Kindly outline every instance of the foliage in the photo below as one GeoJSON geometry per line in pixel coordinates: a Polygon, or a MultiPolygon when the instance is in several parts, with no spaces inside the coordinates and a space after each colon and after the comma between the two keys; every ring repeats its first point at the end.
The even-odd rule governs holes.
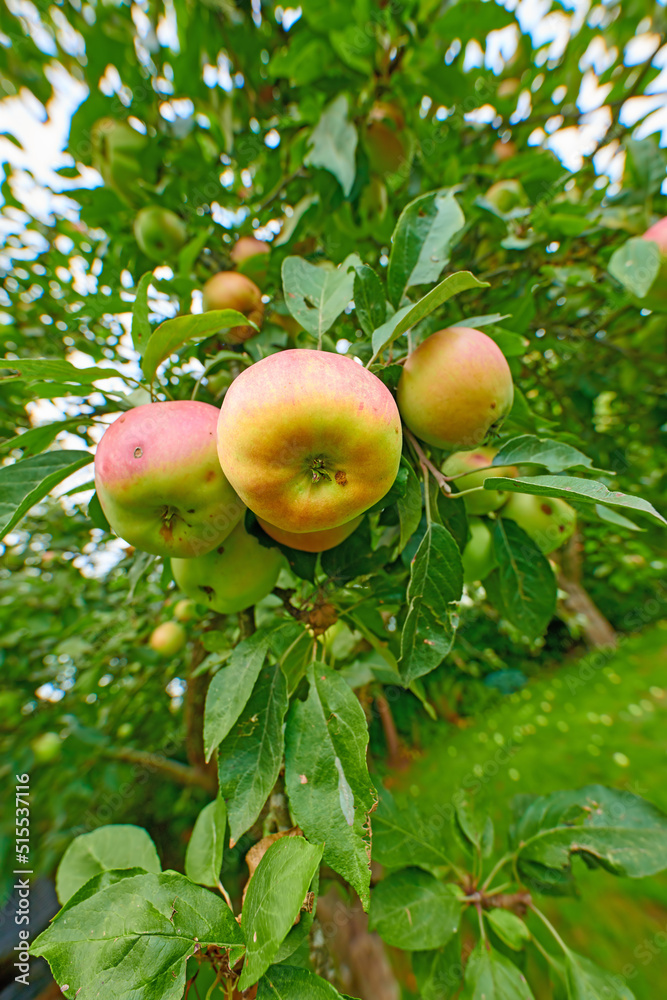
{"type": "MultiPolygon", "coordinates": [[[[111,535],[85,469],[112,416],[153,399],[200,399],[217,404],[240,369],[284,348],[316,348],[350,354],[395,390],[409,348],[448,324],[481,327],[502,348],[517,384],[514,407],[496,439],[498,464],[522,465],[518,479],[489,478],[484,487],[572,500],[595,573],[606,564],[616,582],[601,594],[613,604],[637,579],[623,560],[635,554],[643,588],[664,538],[657,509],[664,483],[663,317],[641,306],[656,280],[657,258],[636,239],[664,209],[665,156],[653,139],[631,138],[622,125],[624,104],[655,81],[654,48],[637,68],[625,54],[646,11],[639,0],[579,15],[553,10],[569,42],[545,44],[499,3],[305,4],[299,19],[279,6],[178,1],[173,4],[74,4],[2,9],[1,86],[51,113],[58,78],[85,92],[71,119],[66,155],[47,177],[46,209],[25,188],[40,183],[15,164],[2,185],[9,235],[0,258],[4,270],[0,526],[6,545],[0,582],[3,668],[15,678],[0,702],[18,736],[14,768],[31,770],[38,735],[57,728],[62,747],[58,767],[35,766],[33,794],[51,803],[38,824],[46,870],[76,834],[58,869],[63,911],[34,947],[48,958],[66,996],[94,994],[109,967],[113,995],[182,996],[192,959],[215,969],[211,989],[259,986],[257,996],[336,996],[333,986],[291,962],[308,931],[320,859],[358,893],[387,942],[412,952],[423,996],[532,996],[519,966],[532,933],[522,919],[535,891],[569,886],[571,853],[631,878],[664,868],[665,818],[655,807],[609,789],[589,788],[521,807],[516,830],[530,829],[497,860],[488,823],[461,804],[451,833],[471,854],[467,867],[451,863],[448,837],[426,837],[417,814],[400,821],[383,795],[379,811],[366,750],[383,684],[404,691],[404,702],[433,713],[422,686],[453,663],[469,661],[473,629],[537,644],[560,615],[554,569],[529,537],[501,513],[492,519],[496,568],[483,589],[463,589],[461,554],[469,537],[463,501],[438,474],[445,455],[407,438],[397,483],[347,541],[318,558],[292,551],[275,592],[248,614],[203,614],[189,626],[190,648],[166,666],[144,641],[176,596],[168,564],[129,549],[111,535]],[[267,299],[263,330],[238,347],[225,346],[224,331],[247,321],[233,310],[201,313],[199,291],[209,276],[230,266],[233,237],[252,233],[272,243],[267,274],[254,273],[267,299]],[[585,124],[576,98],[590,62],[610,113],[576,172],[557,159],[570,124],[585,124]],[[138,248],[132,228],[138,210],[155,204],[175,212],[187,227],[186,244],[157,268],[138,248]],[[238,881],[241,854],[264,835],[298,826],[300,834],[268,848],[249,883],[241,928],[211,888],[238,881]],[[159,870],[145,837],[101,822],[142,817],[156,827],[161,857],[187,874],[159,870]],[[456,935],[464,912],[478,915],[480,940],[462,972],[456,935]],[[503,211],[489,192],[492,182],[521,179],[519,204],[503,211]],[[621,146],[621,178],[610,185],[595,170],[621,146]],[[130,124],[132,151],[114,152],[112,122],[130,124]],[[373,145],[379,133],[399,138],[399,163],[373,145]],[[374,853],[390,874],[370,890],[371,829],[374,853]],[[493,56],[495,32],[505,30],[512,57],[493,56]],[[157,773],[182,785],[180,797],[148,780],[157,773]],[[511,893],[499,890],[493,876],[512,866],[511,893]],[[65,498],[43,502],[58,485],[65,498]],[[186,858],[178,841],[192,832],[186,858]]],[[[570,997],[595,996],[601,975],[554,934],[561,952],[548,958],[570,997]]],[[[665,11],[657,6],[650,29],[663,31],[665,11]]]]}

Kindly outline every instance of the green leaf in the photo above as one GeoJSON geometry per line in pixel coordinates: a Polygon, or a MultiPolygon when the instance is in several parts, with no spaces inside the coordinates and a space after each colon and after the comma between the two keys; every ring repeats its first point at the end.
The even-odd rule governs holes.
{"type": "Polygon", "coordinates": [[[422,817],[414,806],[408,810],[398,808],[394,802],[393,798],[386,790],[381,789],[379,805],[372,818],[373,840],[373,859],[388,868],[399,868],[407,865],[424,868],[429,870],[451,865],[443,842],[441,817],[422,817]]]}
{"type": "Polygon", "coordinates": [[[517,523],[501,517],[496,520],[493,529],[493,545],[497,568],[485,579],[485,587],[489,597],[499,612],[531,639],[543,634],[555,612],[557,593],[556,579],[548,561],[535,543],[517,523]]]}
{"type": "Polygon", "coordinates": [[[504,443],[492,461],[492,465],[497,466],[530,463],[543,465],[553,473],[561,472],[569,468],[578,468],[593,469],[592,460],[577,449],[556,440],[526,434],[512,439],[504,443]]]}
{"type": "Polygon", "coordinates": [[[491,909],[485,914],[489,922],[500,939],[510,948],[517,951],[521,950],[531,938],[531,934],[524,921],[507,909],[491,909]]]}
{"type": "Polygon", "coordinates": [[[227,822],[227,814],[224,799],[218,797],[202,809],[197,817],[191,837],[188,843],[185,860],[185,873],[190,880],[205,886],[216,887],[219,881],[224,852],[224,844],[227,822]]]}
{"type": "Polygon", "coordinates": [[[93,421],[85,416],[78,416],[63,421],[59,421],[34,427],[0,442],[0,454],[6,454],[14,450],[22,450],[24,458],[31,457],[42,452],[51,445],[59,433],[66,431],[74,433],[79,426],[91,426],[93,421]]]}
{"type": "Polygon", "coordinates": [[[177,262],[177,274],[187,276],[191,272],[201,252],[207,244],[214,230],[214,226],[209,226],[204,229],[196,236],[185,244],[178,253],[177,262]]]}
{"type": "Polygon", "coordinates": [[[494,949],[489,949],[484,941],[479,940],[469,958],[465,973],[464,987],[460,1000],[534,1000],[534,996],[521,972],[509,959],[494,949]]]}
{"type": "Polygon", "coordinates": [[[569,876],[572,854],[580,855],[590,866],[600,866],[615,875],[639,879],[667,868],[667,815],[647,801],[626,791],[591,785],[578,790],[562,791],[534,799],[511,832],[511,842],[518,850],[518,869],[528,875],[539,877],[539,869],[552,869],[569,876]]]}
{"type": "Polygon", "coordinates": [[[463,972],[460,937],[456,934],[444,948],[430,951],[412,952],[412,965],[418,986],[420,1000],[452,1000],[460,987],[463,972]]]}
{"type": "Polygon", "coordinates": [[[94,493],[88,505],[87,513],[89,518],[97,528],[104,531],[111,532],[111,528],[107,519],[102,509],[97,493],[94,493]]]}
{"type": "Polygon", "coordinates": [[[232,847],[255,821],[275,784],[282,764],[284,742],[283,725],[288,703],[285,677],[278,665],[263,670],[260,674],[252,694],[234,728],[218,749],[218,761],[220,793],[227,801],[232,847]]]}
{"type": "Polygon", "coordinates": [[[144,829],[133,825],[107,825],[77,837],[70,843],[62,858],[56,874],[56,893],[61,904],[66,903],[88,880],[107,870],[137,867],[150,872],[161,872],[161,866],[154,843],[144,829]]]}
{"type": "Polygon", "coordinates": [[[89,452],[73,450],[53,450],[4,466],[0,468],[0,539],[6,536],[21,520],[30,509],[49,494],[51,490],[70,475],[93,461],[93,455],[89,452]]]}
{"type": "Polygon", "coordinates": [[[142,275],[137,286],[132,311],[132,323],[131,332],[134,349],[141,356],[146,345],[151,335],[151,326],[149,320],[150,309],[148,302],[148,288],[155,280],[152,270],[142,275]]]}
{"type": "Polygon", "coordinates": [[[398,552],[402,552],[405,546],[419,526],[422,515],[422,495],[420,482],[411,466],[407,466],[407,474],[405,494],[397,500],[400,530],[398,552]]]}
{"type": "Polygon", "coordinates": [[[445,946],[458,931],[462,908],[458,889],[450,884],[444,884],[428,873],[419,869],[407,868],[388,876],[376,885],[371,896],[371,904],[369,916],[369,929],[377,931],[387,944],[409,951],[429,950],[445,946]]]}
{"type": "Polygon", "coordinates": [[[376,804],[376,795],[368,771],[366,757],[368,731],[363,709],[350,687],[338,673],[319,662],[309,668],[309,694],[305,701],[295,699],[289,713],[286,732],[285,780],[293,818],[311,841],[325,841],[324,861],[345,878],[359,894],[365,908],[368,904],[370,876],[370,815],[376,804]]]}
{"type": "Polygon", "coordinates": [[[583,956],[568,950],[565,957],[565,974],[569,1000],[635,1000],[635,995],[627,986],[623,976],[608,973],[583,956]]]}
{"type": "Polygon", "coordinates": [[[494,824],[489,816],[480,817],[470,801],[466,799],[461,799],[455,803],[455,829],[463,845],[467,850],[471,846],[481,853],[482,857],[487,858],[492,854],[494,843],[494,824]]]}
{"type": "Polygon", "coordinates": [[[280,965],[276,965],[270,969],[264,978],[259,983],[257,994],[257,1000],[341,1000],[341,995],[324,979],[304,969],[280,965]]]}
{"type": "Polygon", "coordinates": [[[655,282],[661,268],[661,254],[659,246],[652,241],[638,237],[629,239],[626,243],[615,251],[609,262],[609,272],[633,295],[640,299],[646,296],[655,282]]]}
{"type": "Polygon", "coordinates": [[[591,480],[562,476],[536,476],[538,477],[509,479],[498,477],[484,481],[484,488],[549,496],[560,497],[567,500],[624,507],[650,515],[667,525],[667,520],[647,501],[639,497],[610,490],[601,483],[591,480]]]}
{"type": "Polygon", "coordinates": [[[0,359],[0,371],[10,371],[14,373],[0,377],[0,385],[13,380],[26,380],[54,381],[79,386],[89,386],[98,380],[123,377],[115,368],[99,367],[78,368],[66,360],[45,358],[43,359],[18,359],[14,361],[0,359]]]}
{"type": "Polygon", "coordinates": [[[304,163],[327,170],[337,178],[346,196],[350,194],[356,174],[356,165],[355,156],[358,139],[356,126],[349,121],[349,107],[348,98],[341,93],[323,112],[310,138],[311,148],[304,159],[304,163]]]}
{"type": "Polygon", "coordinates": [[[463,291],[473,288],[489,287],[487,282],[480,282],[469,270],[452,273],[412,306],[400,309],[389,322],[384,324],[373,333],[372,343],[373,349],[373,358],[388,346],[392,341],[432,313],[447,300],[463,291]]]}
{"type": "Polygon", "coordinates": [[[282,265],[282,277],[285,301],[290,312],[303,328],[321,341],[322,336],[334,323],[353,297],[355,268],[362,264],[357,254],[350,254],[338,268],[314,265],[297,256],[286,257],[282,265]]]}
{"type": "Polygon", "coordinates": [[[234,649],[228,663],[214,675],[207,692],[204,722],[204,745],[207,762],[220,743],[226,738],[248,702],[267,655],[269,648],[271,629],[258,629],[253,635],[239,643],[234,649]]]}
{"type": "Polygon", "coordinates": [[[246,958],[238,988],[243,991],[258,981],[272,963],[280,946],[292,927],[303,906],[309,887],[321,862],[323,847],[310,844],[301,837],[284,837],[271,845],[264,855],[249,883],[243,908],[243,927],[247,942],[246,958]]]}
{"type": "Polygon", "coordinates": [[[179,1000],[184,993],[186,960],[196,949],[214,945],[223,948],[241,945],[243,941],[241,930],[228,907],[220,898],[176,872],[165,872],[160,874],[147,873],[125,878],[64,909],[32,945],[32,953],[47,959],[64,996],[84,1000],[102,996],[122,1000],[179,1000]]]}
{"type": "Polygon", "coordinates": [[[390,300],[397,309],[408,288],[414,285],[433,283],[439,276],[449,257],[450,244],[455,234],[461,230],[465,222],[464,216],[452,192],[438,191],[422,195],[407,205],[400,214],[393,236],[387,279],[390,300]]]}
{"type": "Polygon", "coordinates": [[[638,531],[642,532],[646,530],[627,518],[612,509],[599,504],[595,504],[595,511],[599,518],[604,521],[629,530],[638,531]]]}
{"type": "Polygon", "coordinates": [[[375,271],[368,264],[363,264],[355,269],[353,291],[354,301],[357,318],[362,329],[370,337],[374,330],[385,322],[387,308],[384,290],[381,282],[375,271]]]}
{"type": "Polygon", "coordinates": [[[449,531],[444,526],[433,523],[428,528],[413,560],[407,594],[408,610],[401,638],[401,654],[399,666],[404,685],[436,668],[452,648],[456,627],[455,609],[452,605],[462,596],[463,574],[460,551],[449,531]]]}
{"type": "Polygon", "coordinates": [[[366,517],[350,536],[338,545],[322,553],[321,560],[322,571],[331,579],[339,583],[347,582],[360,576],[372,573],[389,560],[389,550],[386,546],[373,551],[371,547],[371,533],[368,521],[366,517]]]}
{"type": "Polygon", "coordinates": [[[241,313],[231,308],[221,310],[212,310],[199,314],[192,314],[180,316],[164,321],[152,333],[146,345],[142,360],[142,370],[149,383],[153,383],[158,368],[167,358],[187,344],[193,346],[222,330],[240,326],[251,326],[258,331],[258,327],[241,313]]]}

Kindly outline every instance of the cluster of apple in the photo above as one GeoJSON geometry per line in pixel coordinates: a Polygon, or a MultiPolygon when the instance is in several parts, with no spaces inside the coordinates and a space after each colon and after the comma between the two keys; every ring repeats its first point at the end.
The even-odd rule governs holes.
{"type": "MultiPolygon", "coordinates": [[[[264,358],[241,373],[228,388],[221,408],[197,401],[156,402],[126,411],[108,428],[98,447],[95,462],[96,486],[101,506],[113,530],[136,548],[171,559],[173,575],[182,593],[220,613],[236,612],[261,600],[274,587],[284,559],[278,547],[263,546],[245,527],[245,511],[250,508],[266,536],[288,547],[318,553],[338,545],[357,528],[365,512],[382,500],[395,481],[401,457],[403,423],[413,437],[452,454],[442,467],[446,476],[468,473],[458,484],[464,490],[480,484],[485,475],[475,470],[489,465],[494,452],[482,447],[468,452],[459,450],[482,441],[501,424],[513,403],[513,385],[508,363],[495,342],[479,330],[457,326],[432,334],[406,358],[395,398],[379,378],[348,356],[308,349],[284,350],[264,358]]],[[[506,511],[537,536],[544,551],[562,542],[574,525],[563,502],[514,495],[506,511]]],[[[478,492],[463,497],[471,516],[489,513],[507,501],[505,493],[478,492]]],[[[483,578],[483,566],[473,566],[485,525],[477,522],[464,557],[475,580],[483,578]]],[[[248,326],[235,335],[243,339],[255,332],[248,326]]]]}

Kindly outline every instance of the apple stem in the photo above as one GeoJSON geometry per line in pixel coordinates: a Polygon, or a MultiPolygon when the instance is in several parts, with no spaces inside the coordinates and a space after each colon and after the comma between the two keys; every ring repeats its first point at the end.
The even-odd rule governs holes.
{"type": "Polygon", "coordinates": [[[433,476],[441,490],[447,495],[450,495],[452,491],[448,484],[447,478],[434,465],[427,457],[414,435],[406,429],[405,433],[417,456],[421,466],[429,471],[433,476]]]}

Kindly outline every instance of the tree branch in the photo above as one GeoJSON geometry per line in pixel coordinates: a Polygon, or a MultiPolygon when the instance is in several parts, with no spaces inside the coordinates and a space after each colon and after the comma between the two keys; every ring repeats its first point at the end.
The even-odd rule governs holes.
{"type": "Polygon", "coordinates": [[[212,794],[216,794],[217,788],[217,780],[215,775],[209,774],[197,767],[190,766],[169,758],[158,752],[154,753],[123,747],[104,747],[100,749],[104,755],[126,763],[134,764],[139,769],[144,770],[152,774],[159,774],[178,784],[191,787],[196,786],[201,787],[212,794]]]}

